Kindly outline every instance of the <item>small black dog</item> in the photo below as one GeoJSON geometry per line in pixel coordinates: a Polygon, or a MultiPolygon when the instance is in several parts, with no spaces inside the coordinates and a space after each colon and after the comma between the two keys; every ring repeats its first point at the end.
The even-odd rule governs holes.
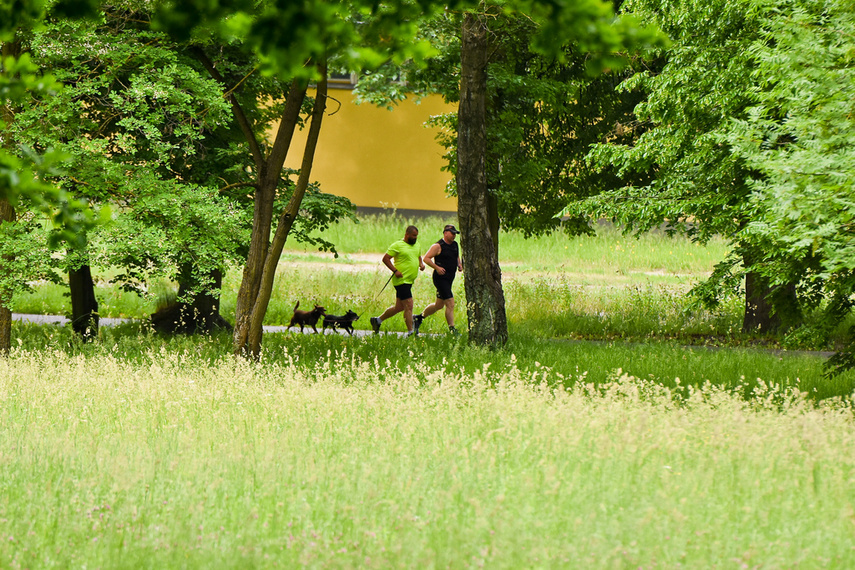
{"type": "Polygon", "coordinates": [[[334,330],[338,327],[348,331],[351,336],[353,333],[353,322],[358,320],[359,316],[354,311],[348,310],[346,314],[341,316],[331,315],[324,315],[322,331],[329,325],[334,330]]]}
{"type": "Polygon", "coordinates": [[[317,335],[316,324],[321,316],[326,314],[323,306],[315,305],[313,310],[307,311],[298,310],[299,304],[299,300],[294,309],[294,313],[288,326],[288,329],[298,323],[302,334],[304,325],[306,326],[310,326],[317,335]]]}

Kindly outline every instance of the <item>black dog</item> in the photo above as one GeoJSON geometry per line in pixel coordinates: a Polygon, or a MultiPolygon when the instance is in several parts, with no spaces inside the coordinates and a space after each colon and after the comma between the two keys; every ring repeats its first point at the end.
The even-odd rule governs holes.
{"type": "Polygon", "coordinates": [[[288,326],[288,329],[298,323],[302,334],[304,325],[306,326],[310,326],[317,335],[316,324],[321,316],[326,314],[323,306],[315,305],[313,310],[307,311],[298,310],[299,304],[299,300],[294,309],[294,313],[288,326]]]}
{"type": "Polygon", "coordinates": [[[324,315],[322,331],[329,325],[334,331],[338,326],[348,331],[351,336],[353,333],[353,322],[358,320],[359,316],[352,310],[348,310],[346,314],[341,316],[331,315],[324,315]]]}

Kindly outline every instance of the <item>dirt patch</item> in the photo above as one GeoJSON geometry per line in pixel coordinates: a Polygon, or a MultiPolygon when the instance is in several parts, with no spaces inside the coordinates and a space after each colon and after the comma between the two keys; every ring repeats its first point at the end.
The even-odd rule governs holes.
{"type": "Polygon", "coordinates": [[[388,271],[381,263],[383,253],[359,253],[339,254],[338,259],[331,254],[315,252],[283,252],[282,257],[278,265],[284,268],[305,268],[319,270],[327,270],[354,273],[388,271]]]}

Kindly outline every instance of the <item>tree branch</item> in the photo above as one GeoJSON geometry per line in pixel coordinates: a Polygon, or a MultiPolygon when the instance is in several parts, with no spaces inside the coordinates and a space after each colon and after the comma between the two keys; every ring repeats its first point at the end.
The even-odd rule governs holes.
{"type": "Polygon", "coordinates": [[[258,184],[255,182],[240,182],[238,183],[234,183],[218,189],[218,193],[222,193],[236,188],[245,187],[251,187],[258,188],[258,184]]]}
{"type": "MultiPolygon", "coordinates": [[[[229,100],[240,127],[243,132],[248,143],[258,172],[262,172],[264,164],[264,157],[252,126],[233,92],[236,86],[224,92],[224,96],[229,100]]],[[[214,79],[225,86],[226,82],[205,52],[198,46],[193,46],[189,49],[214,79]]]]}
{"type": "Polygon", "coordinates": [[[307,83],[294,79],[291,84],[274,142],[269,155],[266,173],[271,179],[278,179],[285,161],[297,123],[307,89],[307,83]]]}

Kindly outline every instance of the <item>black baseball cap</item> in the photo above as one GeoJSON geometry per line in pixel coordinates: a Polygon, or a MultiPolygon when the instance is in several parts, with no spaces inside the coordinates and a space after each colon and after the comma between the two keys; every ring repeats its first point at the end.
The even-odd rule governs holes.
{"type": "Polygon", "coordinates": [[[456,229],[454,225],[450,225],[450,224],[445,226],[444,231],[449,231],[455,234],[459,234],[460,232],[456,229]]]}

